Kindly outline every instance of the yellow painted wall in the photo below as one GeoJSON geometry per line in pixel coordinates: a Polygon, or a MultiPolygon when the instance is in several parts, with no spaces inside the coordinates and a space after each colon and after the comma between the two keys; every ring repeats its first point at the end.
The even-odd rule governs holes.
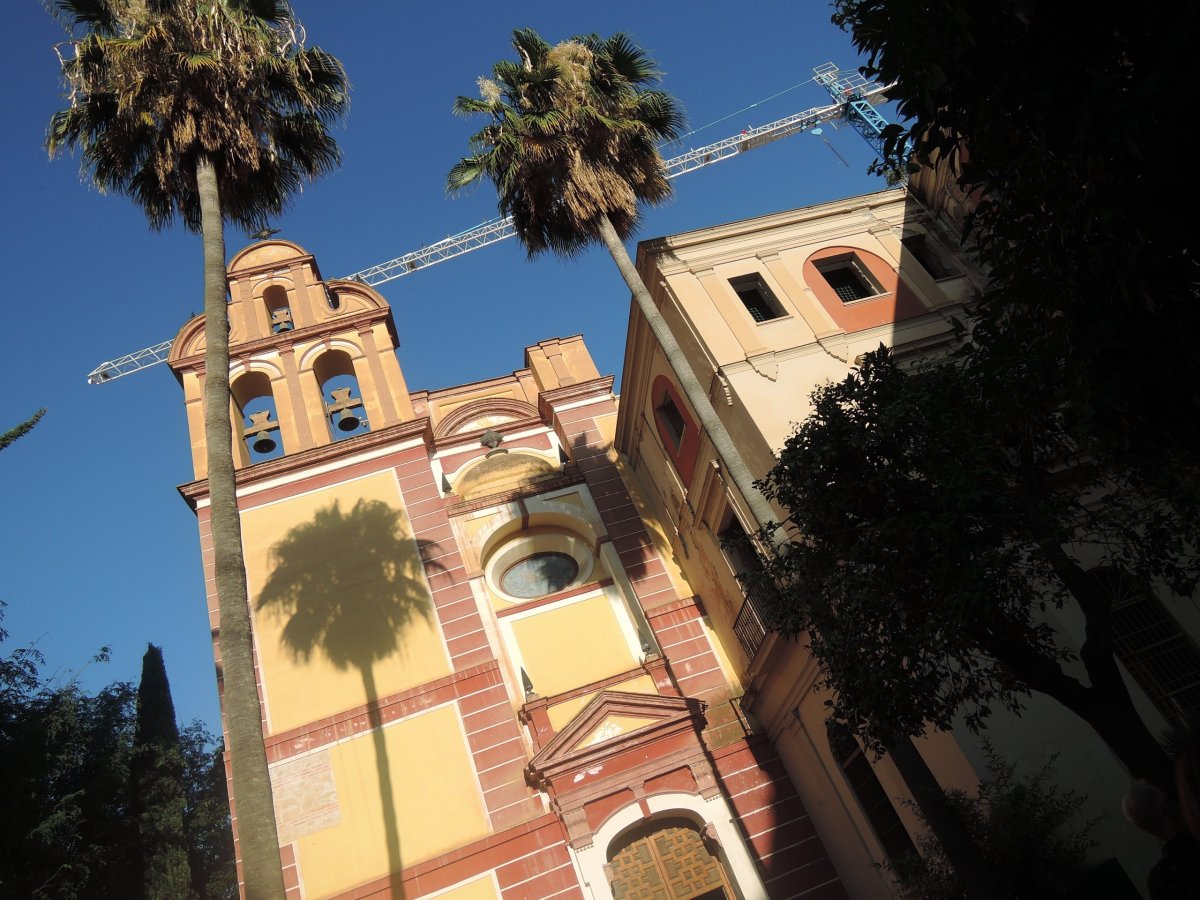
{"type": "MultiPolygon", "coordinates": [[[[322,639],[306,661],[285,643],[285,630],[294,614],[277,607],[258,609],[263,590],[279,568],[272,549],[296,527],[328,520],[335,505],[343,527],[331,529],[317,541],[309,569],[315,586],[340,585],[341,590],[313,591],[305,596],[313,602],[334,607],[366,596],[384,608],[397,599],[408,601],[416,611],[397,635],[397,647],[371,664],[376,696],[383,697],[450,674],[451,669],[437,625],[410,525],[404,511],[393,472],[383,472],[245,512],[242,516],[246,559],[260,667],[263,677],[271,733],[279,733],[367,702],[362,669],[354,663],[379,644],[378,624],[367,615],[337,634],[352,661],[341,668],[330,661],[330,644],[322,639]],[[396,562],[396,570],[407,578],[411,592],[392,587],[382,591],[381,579],[373,576],[363,552],[363,536],[353,525],[358,511],[380,502],[396,514],[396,532],[389,536],[374,535],[396,562]]],[[[335,616],[347,611],[333,608],[335,616]]]]}
{"type": "Polygon", "coordinates": [[[550,696],[632,669],[639,664],[618,625],[616,614],[608,597],[604,594],[532,615],[516,621],[512,625],[525,668],[538,694],[550,696]]]}
{"type": "Polygon", "coordinates": [[[497,889],[495,881],[490,872],[458,886],[436,894],[436,900],[500,900],[501,896],[497,889]]]}
{"type": "MultiPolygon", "coordinates": [[[[457,708],[449,704],[382,729],[394,803],[392,813],[398,834],[401,863],[408,866],[484,836],[491,832],[457,708]]],[[[339,824],[299,838],[296,843],[300,869],[308,897],[324,897],[388,874],[389,858],[374,735],[364,734],[329,748],[341,815],[339,824]]],[[[473,898],[493,896],[486,894],[465,894],[473,898]]]]}
{"type": "MultiPolygon", "coordinates": [[[[599,692],[593,692],[553,706],[548,709],[548,717],[553,728],[556,733],[562,730],[575,716],[599,692]]],[[[610,686],[608,690],[654,695],[658,693],[653,680],[649,675],[643,675],[636,678],[610,686]]]]}

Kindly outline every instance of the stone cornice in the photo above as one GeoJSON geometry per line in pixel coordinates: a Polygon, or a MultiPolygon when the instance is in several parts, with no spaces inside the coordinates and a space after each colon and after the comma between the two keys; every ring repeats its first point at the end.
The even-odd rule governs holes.
{"type": "Polygon", "coordinates": [[[489,430],[496,431],[506,436],[517,433],[536,429],[546,429],[546,424],[539,414],[507,422],[500,423],[466,432],[459,433],[443,437],[434,436],[433,443],[434,448],[439,451],[451,450],[459,447],[470,448],[479,445],[482,437],[489,430]]]}
{"type": "MultiPolygon", "coordinates": [[[[855,213],[867,208],[903,203],[907,196],[903,189],[890,189],[883,191],[733,222],[644,241],[638,245],[638,267],[648,256],[669,257],[670,263],[662,259],[659,264],[663,271],[712,266],[708,259],[715,258],[714,254],[704,254],[705,263],[680,261],[675,254],[695,247],[710,247],[730,241],[754,238],[753,250],[741,248],[737,258],[752,256],[757,252],[774,252],[773,243],[762,243],[762,233],[778,229],[784,229],[855,213]]],[[[790,242],[795,244],[795,238],[791,235],[790,242]]]]}
{"type": "MultiPolygon", "coordinates": [[[[291,345],[330,338],[339,333],[358,330],[384,321],[395,344],[399,344],[390,308],[382,307],[352,313],[314,325],[231,346],[229,354],[231,365],[241,360],[276,350],[283,345],[291,345]]],[[[204,373],[204,352],[198,352],[185,357],[172,358],[167,361],[177,375],[186,370],[204,373]]],[[[182,340],[190,340],[192,335],[184,338],[182,330],[176,343],[182,340]]],[[[203,329],[202,317],[198,317],[201,323],[203,329]]]]}
{"type": "Polygon", "coordinates": [[[545,421],[552,421],[553,411],[555,407],[593,398],[598,399],[611,395],[614,382],[614,376],[608,375],[594,379],[542,392],[539,397],[539,411],[545,421]]]}
{"type": "MultiPolygon", "coordinates": [[[[412,438],[421,438],[428,448],[433,443],[429,419],[425,417],[405,422],[376,431],[258,463],[236,471],[236,488],[241,488],[298,472],[306,468],[332,462],[392,443],[399,443],[412,438]]],[[[177,489],[192,509],[196,509],[199,501],[208,496],[208,479],[201,479],[180,485],[177,489]]]]}

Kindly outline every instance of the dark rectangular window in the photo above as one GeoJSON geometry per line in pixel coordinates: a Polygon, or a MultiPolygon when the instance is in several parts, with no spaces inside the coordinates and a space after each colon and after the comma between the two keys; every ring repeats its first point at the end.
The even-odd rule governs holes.
{"type": "Polygon", "coordinates": [[[728,509],[723,517],[721,527],[717,535],[719,545],[732,570],[738,575],[757,572],[761,569],[762,565],[750,536],[733,513],[733,509],[728,509]]]}
{"type": "Polygon", "coordinates": [[[683,437],[686,426],[683,416],[669,394],[667,394],[656,411],[667,435],[673,445],[670,449],[672,453],[678,453],[682,445],[683,437]]]}
{"type": "Polygon", "coordinates": [[[855,747],[853,752],[838,759],[844,774],[889,859],[893,860],[915,850],[912,840],[899,817],[891,800],[879,781],[869,761],[860,748],[855,747]]]}
{"type": "Polygon", "coordinates": [[[731,286],[755,322],[762,322],[782,317],[783,313],[782,307],[769,288],[758,275],[753,275],[729,280],[731,286]]]}
{"type": "Polygon", "coordinates": [[[843,303],[847,303],[871,297],[883,293],[882,288],[854,255],[817,263],[816,267],[824,279],[843,303]]]}
{"type": "Polygon", "coordinates": [[[958,276],[960,271],[946,262],[939,249],[923,234],[915,234],[902,238],[902,245],[921,266],[936,280],[958,276]]]}

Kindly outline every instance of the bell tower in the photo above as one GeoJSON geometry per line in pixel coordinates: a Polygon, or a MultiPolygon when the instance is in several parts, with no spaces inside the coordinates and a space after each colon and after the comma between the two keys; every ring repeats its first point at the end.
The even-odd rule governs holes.
{"type": "MultiPolygon", "coordinates": [[[[370,287],[353,281],[323,281],[314,257],[297,244],[282,240],[267,240],[251,245],[234,256],[228,269],[232,417],[235,437],[234,457],[237,468],[333,443],[413,419],[412,402],[395,354],[398,342],[388,303],[370,287]]],[[[184,326],[173,346],[169,362],[184,389],[196,478],[206,477],[203,418],[204,320],[200,315],[184,326]]]]}

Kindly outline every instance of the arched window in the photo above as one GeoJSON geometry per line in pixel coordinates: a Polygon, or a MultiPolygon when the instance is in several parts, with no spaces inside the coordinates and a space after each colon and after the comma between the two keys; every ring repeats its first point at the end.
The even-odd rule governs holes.
{"type": "Polygon", "coordinates": [[[855,737],[838,728],[835,723],[827,723],[827,736],[831,751],[870,825],[888,858],[893,861],[908,853],[915,853],[915,847],[896,811],[891,799],[879,781],[874,769],[855,737]]]}
{"type": "Polygon", "coordinates": [[[674,900],[725,900],[736,896],[730,885],[730,880],[711,840],[706,840],[700,828],[689,819],[678,817],[654,820],[635,827],[615,840],[608,849],[608,863],[614,900],[633,900],[662,897],[674,900]]]}
{"type": "Polygon", "coordinates": [[[682,398],[675,387],[665,375],[660,375],[654,381],[651,388],[653,418],[664,449],[683,482],[689,483],[695,468],[700,445],[700,433],[698,425],[693,421],[682,398]]]}
{"type": "Polygon", "coordinates": [[[369,423],[351,358],[348,353],[340,350],[331,350],[319,356],[314,365],[314,373],[321,388],[325,405],[326,419],[332,439],[336,441],[368,432],[369,423]]]}
{"type": "Polygon", "coordinates": [[[267,310],[269,327],[271,334],[278,334],[295,329],[288,301],[286,288],[279,285],[271,285],[266,288],[263,295],[263,300],[267,310]]]}
{"type": "Polygon", "coordinates": [[[232,383],[231,390],[235,404],[242,417],[242,438],[251,464],[282,456],[284,451],[270,378],[264,372],[250,372],[241,375],[232,383]]]}
{"type": "Polygon", "coordinates": [[[828,246],[811,254],[802,266],[803,281],[837,325],[848,333],[887,324],[927,313],[927,309],[916,294],[899,275],[895,268],[881,257],[862,248],[846,246],[828,246]]]}

